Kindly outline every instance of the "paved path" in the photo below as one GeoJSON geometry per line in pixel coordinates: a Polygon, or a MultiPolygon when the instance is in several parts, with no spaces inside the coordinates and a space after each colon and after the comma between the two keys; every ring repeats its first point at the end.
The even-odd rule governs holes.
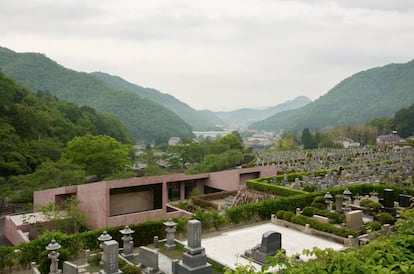
{"type": "Polygon", "coordinates": [[[171,265],[172,260],[170,258],[163,254],[159,252],[159,258],[158,256],[159,262],[159,266],[160,270],[164,272],[166,274],[172,274],[172,270],[171,265]]]}

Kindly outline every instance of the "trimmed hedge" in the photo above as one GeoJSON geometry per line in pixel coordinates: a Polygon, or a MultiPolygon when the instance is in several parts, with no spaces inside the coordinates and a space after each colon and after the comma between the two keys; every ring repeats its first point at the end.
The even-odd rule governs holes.
{"type": "Polygon", "coordinates": [[[314,215],[318,215],[326,217],[333,221],[334,223],[339,224],[344,222],[346,217],[345,216],[345,215],[340,213],[334,212],[329,211],[325,209],[321,209],[309,206],[304,208],[303,207],[302,214],[306,216],[311,217],[314,215]]]}
{"type": "Polygon", "coordinates": [[[283,196],[283,197],[301,194],[304,194],[309,193],[301,190],[298,190],[287,187],[271,184],[261,182],[254,180],[248,180],[246,183],[247,188],[253,189],[259,191],[279,196],[283,196]]]}
{"type": "MultiPolygon", "coordinates": [[[[327,190],[325,191],[315,192],[278,198],[274,200],[267,200],[231,208],[226,211],[227,216],[230,222],[238,224],[239,223],[247,223],[260,219],[262,220],[269,219],[271,215],[280,210],[292,211],[293,213],[298,208],[304,208],[312,204],[315,197],[323,197],[327,190]]],[[[342,194],[347,187],[353,194],[368,195],[370,192],[377,191],[382,197],[384,188],[390,188],[394,189],[396,200],[399,193],[414,195],[414,189],[403,188],[396,186],[372,184],[356,184],[345,187],[337,187],[328,190],[334,196],[338,194],[342,194]]]]}
{"type": "Polygon", "coordinates": [[[282,215],[284,220],[297,224],[305,226],[307,224],[309,224],[311,228],[321,231],[329,233],[342,237],[348,237],[348,235],[351,235],[355,237],[358,236],[356,232],[350,229],[344,228],[339,228],[333,225],[325,223],[320,222],[310,217],[309,217],[302,215],[296,215],[289,219],[285,219],[284,216],[290,217],[291,212],[283,211],[283,214],[277,214],[277,216],[282,215]]]}

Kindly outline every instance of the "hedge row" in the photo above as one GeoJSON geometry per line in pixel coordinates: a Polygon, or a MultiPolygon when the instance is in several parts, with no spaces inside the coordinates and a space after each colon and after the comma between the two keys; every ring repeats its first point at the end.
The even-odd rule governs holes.
{"type": "MultiPolygon", "coordinates": [[[[296,208],[304,208],[311,205],[315,197],[323,197],[327,191],[322,191],[318,192],[315,192],[279,198],[274,200],[267,200],[256,203],[253,203],[231,208],[226,211],[227,216],[232,223],[248,223],[258,219],[261,220],[269,219],[271,215],[280,210],[295,211],[296,208]]],[[[366,195],[374,191],[379,193],[380,198],[381,197],[385,188],[394,188],[395,200],[397,200],[399,194],[405,194],[414,195],[414,189],[403,188],[396,186],[372,184],[356,184],[345,187],[337,187],[328,190],[334,196],[338,194],[342,194],[347,187],[352,193],[352,195],[366,195]]]]}
{"type": "Polygon", "coordinates": [[[334,212],[328,211],[330,210],[316,208],[311,206],[310,206],[303,208],[302,213],[302,214],[306,216],[311,217],[314,215],[318,215],[326,217],[333,221],[334,223],[339,224],[344,222],[346,217],[345,216],[345,215],[340,213],[334,212]]]}
{"type": "MultiPolygon", "coordinates": [[[[310,176],[313,172],[291,172],[286,175],[287,179],[289,182],[293,182],[298,178],[301,180],[303,176],[310,176]]],[[[274,177],[264,177],[256,179],[257,180],[261,182],[273,183],[274,177]]],[[[313,173],[317,178],[319,176],[325,176],[325,174],[329,171],[327,170],[315,170],[313,173]]],[[[284,174],[280,175],[277,175],[276,178],[277,183],[279,183],[283,182],[284,178],[284,174]]],[[[335,168],[333,169],[329,169],[333,172],[337,172],[339,170],[335,168]]]]}
{"type": "MultiPolygon", "coordinates": [[[[21,252],[15,253],[14,251],[14,259],[12,265],[27,265],[34,261],[38,263],[40,268],[43,268],[46,263],[47,265],[47,252],[44,248],[50,243],[51,239],[55,239],[62,247],[59,251],[60,255],[60,262],[62,262],[66,259],[69,259],[69,255],[76,255],[82,250],[88,249],[95,250],[99,248],[98,236],[104,231],[102,230],[87,231],[75,234],[66,234],[58,232],[48,232],[42,235],[28,243],[23,243],[16,247],[21,252]]],[[[142,223],[130,225],[130,228],[136,232],[133,235],[133,241],[136,246],[146,245],[153,242],[154,236],[159,236],[160,239],[165,238],[166,232],[163,223],[166,220],[160,220],[156,221],[149,221],[142,223]]],[[[122,234],[118,231],[124,228],[122,227],[109,227],[105,229],[110,236],[115,240],[122,244],[122,234]]],[[[177,228],[177,233],[183,233],[187,219],[182,218],[174,220],[178,223],[177,228]]],[[[0,258],[0,270],[2,266],[9,266],[10,264],[7,257],[0,258]]],[[[9,250],[2,250],[2,253],[6,254],[9,250]]],[[[10,250],[14,250],[14,247],[10,247],[10,250]]]]}
{"type": "Polygon", "coordinates": [[[348,235],[352,235],[354,237],[358,236],[356,232],[350,229],[344,228],[340,228],[330,224],[321,222],[316,220],[313,218],[302,215],[295,215],[291,212],[285,211],[279,211],[276,215],[277,217],[293,223],[305,226],[307,224],[309,224],[311,228],[321,231],[329,233],[342,237],[348,237],[348,235]]]}
{"type": "Polygon", "coordinates": [[[260,191],[279,196],[283,196],[283,197],[301,194],[306,194],[307,192],[300,190],[298,190],[287,187],[271,184],[261,182],[254,180],[248,180],[246,183],[247,188],[248,188],[260,191]]]}

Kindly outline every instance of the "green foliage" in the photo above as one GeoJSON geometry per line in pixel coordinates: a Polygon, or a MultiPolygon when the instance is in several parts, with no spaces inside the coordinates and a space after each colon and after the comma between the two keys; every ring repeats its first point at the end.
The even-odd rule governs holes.
{"type": "Polygon", "coordinates": [[[312,229],[313,228],[317,230],[329,233],[334,234],[341,237],[348,237],[348,235],[351,235],[355,237],[358,236],[356,232],[350,229],[345,229],[337,227],[333,225],[321,222],[313,218],[302,215],[295,215],[291,212],[285,211],[281,211],[283,212],[282,214],[278,214],[277,217],[281,216],[281,219],[298,224],[304,226],[308,223],[312,229]]]}
{"type": "Polygon", "coordinates": [[[376,218],[380,223],[381,225],[388,224],[394,224],[395,220],[395,219],[390,213],[386,212],[382,212],[377,215],[376,214],[376,218]]]}
{"type": "Polygon", "coordinates": [[[83,166],[89,175],[97,175],[99,179],[103,174],[112,174],[117,171],[123,171],[125,166],[130,164],[131,160],[129,154],[129,147],[117,141],[112,137],[103,135],[101,136],[94,136],[89,134],[82,137],[76,137],[68,143],[63,157],[73,163],[83,166]]]}
{"type": "Polygon", "coordinates": [[[401,109],[395,113],[392,123],[392,128],[397,131],[400,136],[404,138],[414,135],[414,105],[413,103],[410,107],[401,109]]]}
{"type": "Polygon", "coordinates": [[[40,92],[36,95],[32,92],[20,86],[0,73],[0,117],[0,146],[2,153],[0,160],[0,176],[5,177],[31,173],[44,162],[58,160],[65,144],[74,137],[86,134],[104,134],[112,136],[122,142],[131,142],[131,138],[118,120],[106,114],[101,114],[90,108],[80,108],[71,103],[60,100],[46,92],[40,92]]]}
{"type": "Polygon", "coordinates": [[[345,220],[345,216],[346,215],[335,212],[332,212],[328,210],[316,208],[314,207],[309,206],[304,208],[303,207],[302,214],[306,216],[311,217],[314,215],[318,215],[326,217],[333,221],[333,223],[340,224],[344,222],[345,220]]]}
{"type": "Polygon", "coordinates": [[[304,147],[304,149],[312,149],[317,148],[317,145],[314,138],[311,134],[308,128],[304,128],[306,129],[303,129],[302,134],[301,141],[304,147]]]}
{"type": "Polygon", "coordinates": [[[282,136],[278,141],[276,144],[275,149],[278,151],[286,151],[298,149],[300,142],[298,136],[293,132],[284,132],[282,136]]]}
{"type": "Polygon", "coordinates": [[[362,199],[360,202],[360,206],[366,208],[365,210],[372,213],[377,212],[381,209],[382,205],[381,204],[374,201],[370,199],[362,199]]]}
{"type": "Polygon", "coordinates": [[[364,223],[364,228],[365,232],[366,230],[377,231],[381,229],[382,227],[381,223],[380,223],[377,221],[371,221],[373,222],[369,222],[365,224],[364,223]]]}
{"type": "Polygon", "coordinates": [[[135,265],[126,263],[124,260],[120,259],[119,260],[119,269],[123,272],[121,273],[128,274],[140,274],[142,273],[141,269],[137,266],[135,265]]]}
{"type": "Polygon", "coordinates": [[[91,74],[97,77],[111,87],[120,90],[129,90],[143,97],[160,104],[176,114],[193,128],[194,130],[199,131],[209,130],[209,128],[213,128],[215,124],[223,124],[223,122],[211,112],[203,111],[196,111],[186,104],[178,100],[174,97],[168,94],[165,94],[157,90],[149,88],[146,88],[130,83],[119,77],[100,72],[95,72],[91,74]]]}
{"type": "Polygon", "coordinates": [[[203,210],[199,208],[192,214],[192,219],[196,219],[200,221],[204,230],[207,230],[211,228],[215,228],[217,230],[223,226],[225,223],[226,225],[226,220],[225,216],[221,214],[216,210],[203,211],[203,210]]]}
{"type": "MultiPolygon", "coordinates": [[[[69,101],[78,105],[82,105],[95,108],[100,111],[111,113],[117,118],[123,122],[134,139],[157,143],[166,142],[170,136],[192,137],[191,127],[173,112],[161,105],[149,99],[145,98],[126,88],[114,87],[108,84],[96,76],[67,69],[61,66],[55,62],[40,54],[30,53],[17,53],[0,51],[0,65],[3,71],[7,76],[12,77],[21,84],[34,90],[45,90],[50,92],[58,97],[69,101]]],[[[36,116],[29,116],[30,112],[19,111],[19,118],[24,119],[32,117],[34,121],[36,116]]],[[[103,125],[107,125],[112,126],[111,122],[103,125]]]]}
{"type": "Polygon", "coordinates": [[[356,74],[344,80],[331,89],[327,94],[299,109],[282,112],[270,117],[263,121],[254,123],[250,127],[254,129],[276,131],[283,129],[287,131],[292,130],[300,130],[304,128],[309,128],[310,130],[321,129],[326,127],[352,125],[364,124],[376,117],[387,117],[391,115],[402,108],[406,108],[414,103],[414,94],[411,89],[414,85],[414,61],[403,64],[391,64],[383,67],[370,69],[356,74]]]}

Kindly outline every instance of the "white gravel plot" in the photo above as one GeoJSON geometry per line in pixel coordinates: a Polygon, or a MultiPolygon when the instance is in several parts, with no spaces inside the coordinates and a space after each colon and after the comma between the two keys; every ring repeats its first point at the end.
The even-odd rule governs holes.
{"type": "MultiPolygon", "coordinates": [[[[245,250],[250,249],[261,243],[262,234],[268,231],[274,231],[282,233],[282,248],[285,249],[288,256],[295,254],[301,254],[303,249],[311,249],[316,246],[322,249],[327,248],[338,250],[342,249],[343,245],[321,238],[313,236],[294,230],[281,226],[269,223],[223,233],[218,236],[203,238],[201,244],[205,248],[207,256],[216,261],[233,269],[237,262],[243,264],[247,264],[249,261],[239,256],[244,253],[245,250]]],[[[254,264],[257,269],[261,269],[259,265],[254,264]]]]}

